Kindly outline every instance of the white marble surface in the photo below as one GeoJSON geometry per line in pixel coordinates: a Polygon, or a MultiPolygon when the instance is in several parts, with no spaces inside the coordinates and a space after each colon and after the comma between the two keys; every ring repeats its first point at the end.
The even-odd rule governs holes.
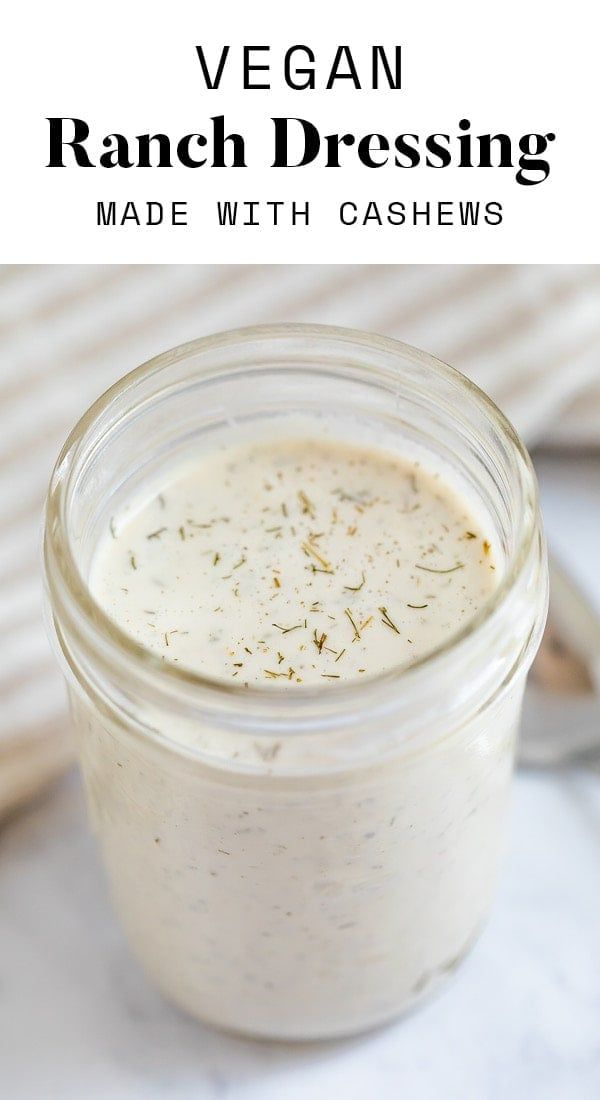
{"type": "MultiPolygon", "coordinates": [[[[478,946],[440,998],[400,1023],[357,1040],[298,1048],[239,1041],[200,1027],[166,1004],[131,960],[107,899],[101,871],[87,828],[78,779],[74,774],[0,832],[0,1096],[16,1100],[198,1100],[221,1096],[236,1100],[366,1100],[397,1100],[596,1100],[600,1093],[600,770],[518,775],[515,785],[507,862],[491,921],[478,946]]],[[[544,460],[539,462],[548,528],[561,557],[577,570],[600,605],[600,576],[590,571],[590,547],[600,550],[600,462],[544,460]]]]}

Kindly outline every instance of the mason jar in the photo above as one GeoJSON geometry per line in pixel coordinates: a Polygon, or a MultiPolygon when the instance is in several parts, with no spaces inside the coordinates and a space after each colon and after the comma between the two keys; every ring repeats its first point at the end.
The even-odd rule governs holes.
{"type": "Polygon", "coordinates": [[[350,330],[300,325],[249,328],[201,339],[159,355],[120,381],[94,404],[69,436],[53,473],[47,504],[44,550],[49,619],[67,683],[91,821],[104,860],[112,897],[134,954],[166,996],[199,1019],[236,1033],[287,1040],[310,1040],[347,1035],[386,1022],[435,992],[470,951],[485,921],[498,872],[525,678],[540,640],[547,606],[547,569],[535,478],[528,455],[507,420],[481,391],[452,368],[405,344],[350,330]],[[162,660],[118,627],[95,601],[87,583],[97,541],[117,506],[157,473],[216,440],[236,442],[247,428],[286,432],[292,414],[312,417],[334,431],[403,452],[418,449],[483,509],[503,568],[490,601],[458,633],[410,667],[354,681],[289,692],[219,681],[162,660]]]}

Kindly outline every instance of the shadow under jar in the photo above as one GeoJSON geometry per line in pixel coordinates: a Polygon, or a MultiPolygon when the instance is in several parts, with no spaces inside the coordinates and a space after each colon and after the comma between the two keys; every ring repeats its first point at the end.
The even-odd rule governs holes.
{"type": "Polygon", "coordinates": [[[525,677],[540,640],[546,611],[547,575],[535,480],[529,459],[511,427],[485,395],[455,371],[407,345],[350,330],[282,324],[205,338],[165,353],[127,376],[92,406],[69,438],[55,468],[48,497],[44,551],[49,610],[57,649],[67,678],[92,826],[98,838],[115,904],[135,955],[167,996],[196,1017],[222,1028],[265,1038],[308,1040],[347,1035],[386,1022],[433,992],[469,951],[486,916],[497,871],[525,677]],[[286,692],[211,679],[163,660],[119,628],[93,599],[88,582],[94,550],[116,507],[168,466],[251,430],[285,433],[294,416],[311,418],[339,436],[428,457],[484,511],[503,570],[490,600],[460,632],[411,666],[356,681],[286,692]]]}

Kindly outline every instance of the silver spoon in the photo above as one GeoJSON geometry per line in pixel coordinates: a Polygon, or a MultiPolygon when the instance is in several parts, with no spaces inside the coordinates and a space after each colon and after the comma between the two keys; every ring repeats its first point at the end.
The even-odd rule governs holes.
{"type": "Polygon", "coordinates": [[[557,766],[568,763],[585,763],[600,758],[600,618],[574,580],[552,559],[550,565],[550,607],[548,621],[539,651],[531,671],[525,695],[521,738],[518,757],[520,765],[535,767],[557,766]]]}

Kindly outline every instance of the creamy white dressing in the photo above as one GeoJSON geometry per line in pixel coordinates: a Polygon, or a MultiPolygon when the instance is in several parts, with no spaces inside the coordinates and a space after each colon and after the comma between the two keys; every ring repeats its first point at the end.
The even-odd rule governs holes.
{"type": "MultiPolygon", "coordinates": [[[[256,1035],[308,1039],[345,1034],[389,1019],[431,991],[468,950],[485,917],[496,872],[522,684],[450,731],[441,715],[426,752],[405,742],[403,729],[389,728],[384,759],[378,720],[365,715],[358,731],[364,752],[357,759],[340,736],[325,771],[318,768],[331,735],[325,730],[271,740],[206,723],[193,728],[165,711],[152,716],[149,724],[168,740],[195,747],[197,759],[131,733],[126,715],[114,719],[74,694],[73,703],[89,800],[119,912],[137,955],[167,994],[195,1015],[221,1026],[256,1035]]],[[[385,669],[405,667],[452,637],[483,605],[497,585],[500,561],[486,524],[448,480],[413,457],[330,439],[300,438],[232,444],[165,471],[164,479],[117,508],[93,559],[90,582],[95,597],[119,625],[163,658],[233,684],[273,688],[274,697],[318,684],[331,699],[340,680],[366,679],[385,669]]]]}
{"type": "Polygon", "coordinates": [[[488,534],[457,492],[419,463],[388,452],[317,438],[300,438],[287,441],[251,442],[205,454],[168,473],[163,482],[113,516],[95,557],[89,585],[97,600],[123,629],[167,659],[214,678],[292,689],[304,684],[331,684],[410,665],[458,632],[488,599],[497,582],[495,559],[488,534]]]}

